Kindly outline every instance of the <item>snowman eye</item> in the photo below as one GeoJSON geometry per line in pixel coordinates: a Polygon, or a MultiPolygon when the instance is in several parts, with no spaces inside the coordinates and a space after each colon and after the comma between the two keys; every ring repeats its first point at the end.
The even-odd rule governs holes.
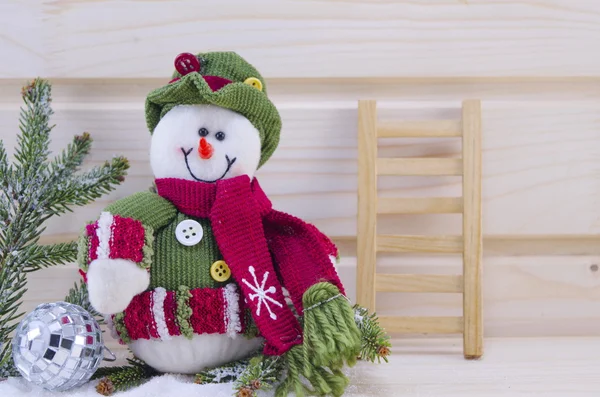
{"type": "Polygon", "coordinates": [[[198,132],[201,137],[206,137],[209,133],[209,131],[205,128],[200,128],[198,132]]]}
{"type": "Polygon", "coordinates": [[[225,138],[225,133],[220,131],[215,134],[215,138],[220,141],[223,141],[225,138]]]}

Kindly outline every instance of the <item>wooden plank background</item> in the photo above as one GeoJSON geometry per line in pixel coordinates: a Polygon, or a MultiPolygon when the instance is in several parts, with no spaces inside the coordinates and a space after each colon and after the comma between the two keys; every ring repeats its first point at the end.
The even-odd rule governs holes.
{"type": "Polygon", "coordinates": [[[344,77],[535,76],[596,76],[600,63],[596,53],[600,33],[598,28],[600,6],[596,0],[546,0],[510,2],[492,2],[485,0],[353,0],[349,1],[327,0],[308,1],[274,0],[200,2],[192,0],[161,1],[4,0],[2,11],[2,40],[15,61],[3,67],[0,76],[15,77],[42,71],[47,77],[111,77],[162,77],[173,51],[233,49],[252,59],[267,60],[261,68],[267,76],[275,78],[344,77]]]}
{"type": "MultiPolygon", "coordinates": [[[[44,242],[73,240],[86,220],[95,218],[107,203],[148,187],[152,180],[148,160],[149,137],[143,115],[144,97],[150,90],[169,81],[174,56],[183,51],[236,50],[259,68],[267,79],[269,93],[282,113],[284,124],[280,148],[257,174],[276,207],[312,222],[335,239],[342,251],[341,274],[352,298],[355,292],[357,153],[357,100],[377,99],[381,120],[458,119],[460,102],[471,97],[483,100],[484,317],[486,336],[600,335],[600,27],[600,3],[592,0],[562,0],[503,2],[438,0],[434,1],[294,1],[288,0],[247,2],[236,0],[215,2],[175,1],[9,1],[0,2],[0,138],[10,147],[15,143],[21,84],[37,75],[53,80],[55,123],[52,148],[64,147],[72,135],[88,130],[96,141],[86,166],[97,164],[118,153],[127,156],[133,165],[125,183],[115,192],[90,205],[48,222],[44,242]]],[[[380,314],[459,316],[461,295],[379,293],[380,314]]],[[[384,196],[449,196],[461,194],[458,177],[382,177],[378,185],[384,196]]],[[[460,215],[379,216],[380,233],[447,234],[460,233],[460,215]]],[[[386,273],[455,274],[461,269],[458,257],[389,255],[381,257],[378,270],[386,273]]],[[[381,139],[380,156],[454,157],[460,152],[460,141],[450,139],[381,139]]],[[[78,276],[74,265],[32,273],[26,304],[27,311],[40,302],[60,299],[78,276]]]]}

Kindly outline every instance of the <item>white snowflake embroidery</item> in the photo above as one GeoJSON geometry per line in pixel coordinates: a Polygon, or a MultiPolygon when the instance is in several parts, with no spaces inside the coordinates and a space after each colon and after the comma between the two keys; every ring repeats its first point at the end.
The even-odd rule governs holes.
{"type": "Polygon", "coordinates": [[[254,281],[254,285],[250,284],[244,277],[241,281],[247,285],[247,286],[255,292],[255,294],[250,294],[248,295],[251,301],[253,301],[258,297],[258,304],[256,312],[257,316],[260,316],[261,310],[263,303],[270,315],[270,319],[276,320],[277,316],[273,312],[270,307],[268,301],[280,307],[284,307],[281,303],[266,294],[272,293],[273,295],[276,291],[276,287],[272,286],[265,290],[265,287],[269,274],[268,270],[264,273],[261,286],[259,284],[256,275],[254,266],[250,266],[249,269],[254,281]]]}

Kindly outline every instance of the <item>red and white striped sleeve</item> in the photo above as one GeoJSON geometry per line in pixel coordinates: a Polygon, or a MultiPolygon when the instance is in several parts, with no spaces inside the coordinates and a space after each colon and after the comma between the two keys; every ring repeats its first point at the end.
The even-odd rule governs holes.
{"type": "Polygon", "coordinates": [[[90,263],[98,259],[124,259],[132,261],[142,268],[149,270],[152,258],[153,229],[144,225],[140,220],[114,215],[109,212],[102,212],[98,220],[86,226],[79,240],[78,261],[84,279],[90,263]]]}

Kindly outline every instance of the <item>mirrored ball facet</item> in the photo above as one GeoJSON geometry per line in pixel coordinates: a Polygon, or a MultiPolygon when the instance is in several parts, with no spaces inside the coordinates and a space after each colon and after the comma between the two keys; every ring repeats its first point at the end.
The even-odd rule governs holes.
{"type": "Polygon", "coordinates": [[[52,391],[63,391],[80,386],[87,382],[98,368],[103,356],[103,344],[102,333],[98,324],[92,315],[79,306],[64,302],[42,304],[27,315],[18,325],[12,345],[13,359],[16,367],[23,377],[32,383],[52,391]]]}

